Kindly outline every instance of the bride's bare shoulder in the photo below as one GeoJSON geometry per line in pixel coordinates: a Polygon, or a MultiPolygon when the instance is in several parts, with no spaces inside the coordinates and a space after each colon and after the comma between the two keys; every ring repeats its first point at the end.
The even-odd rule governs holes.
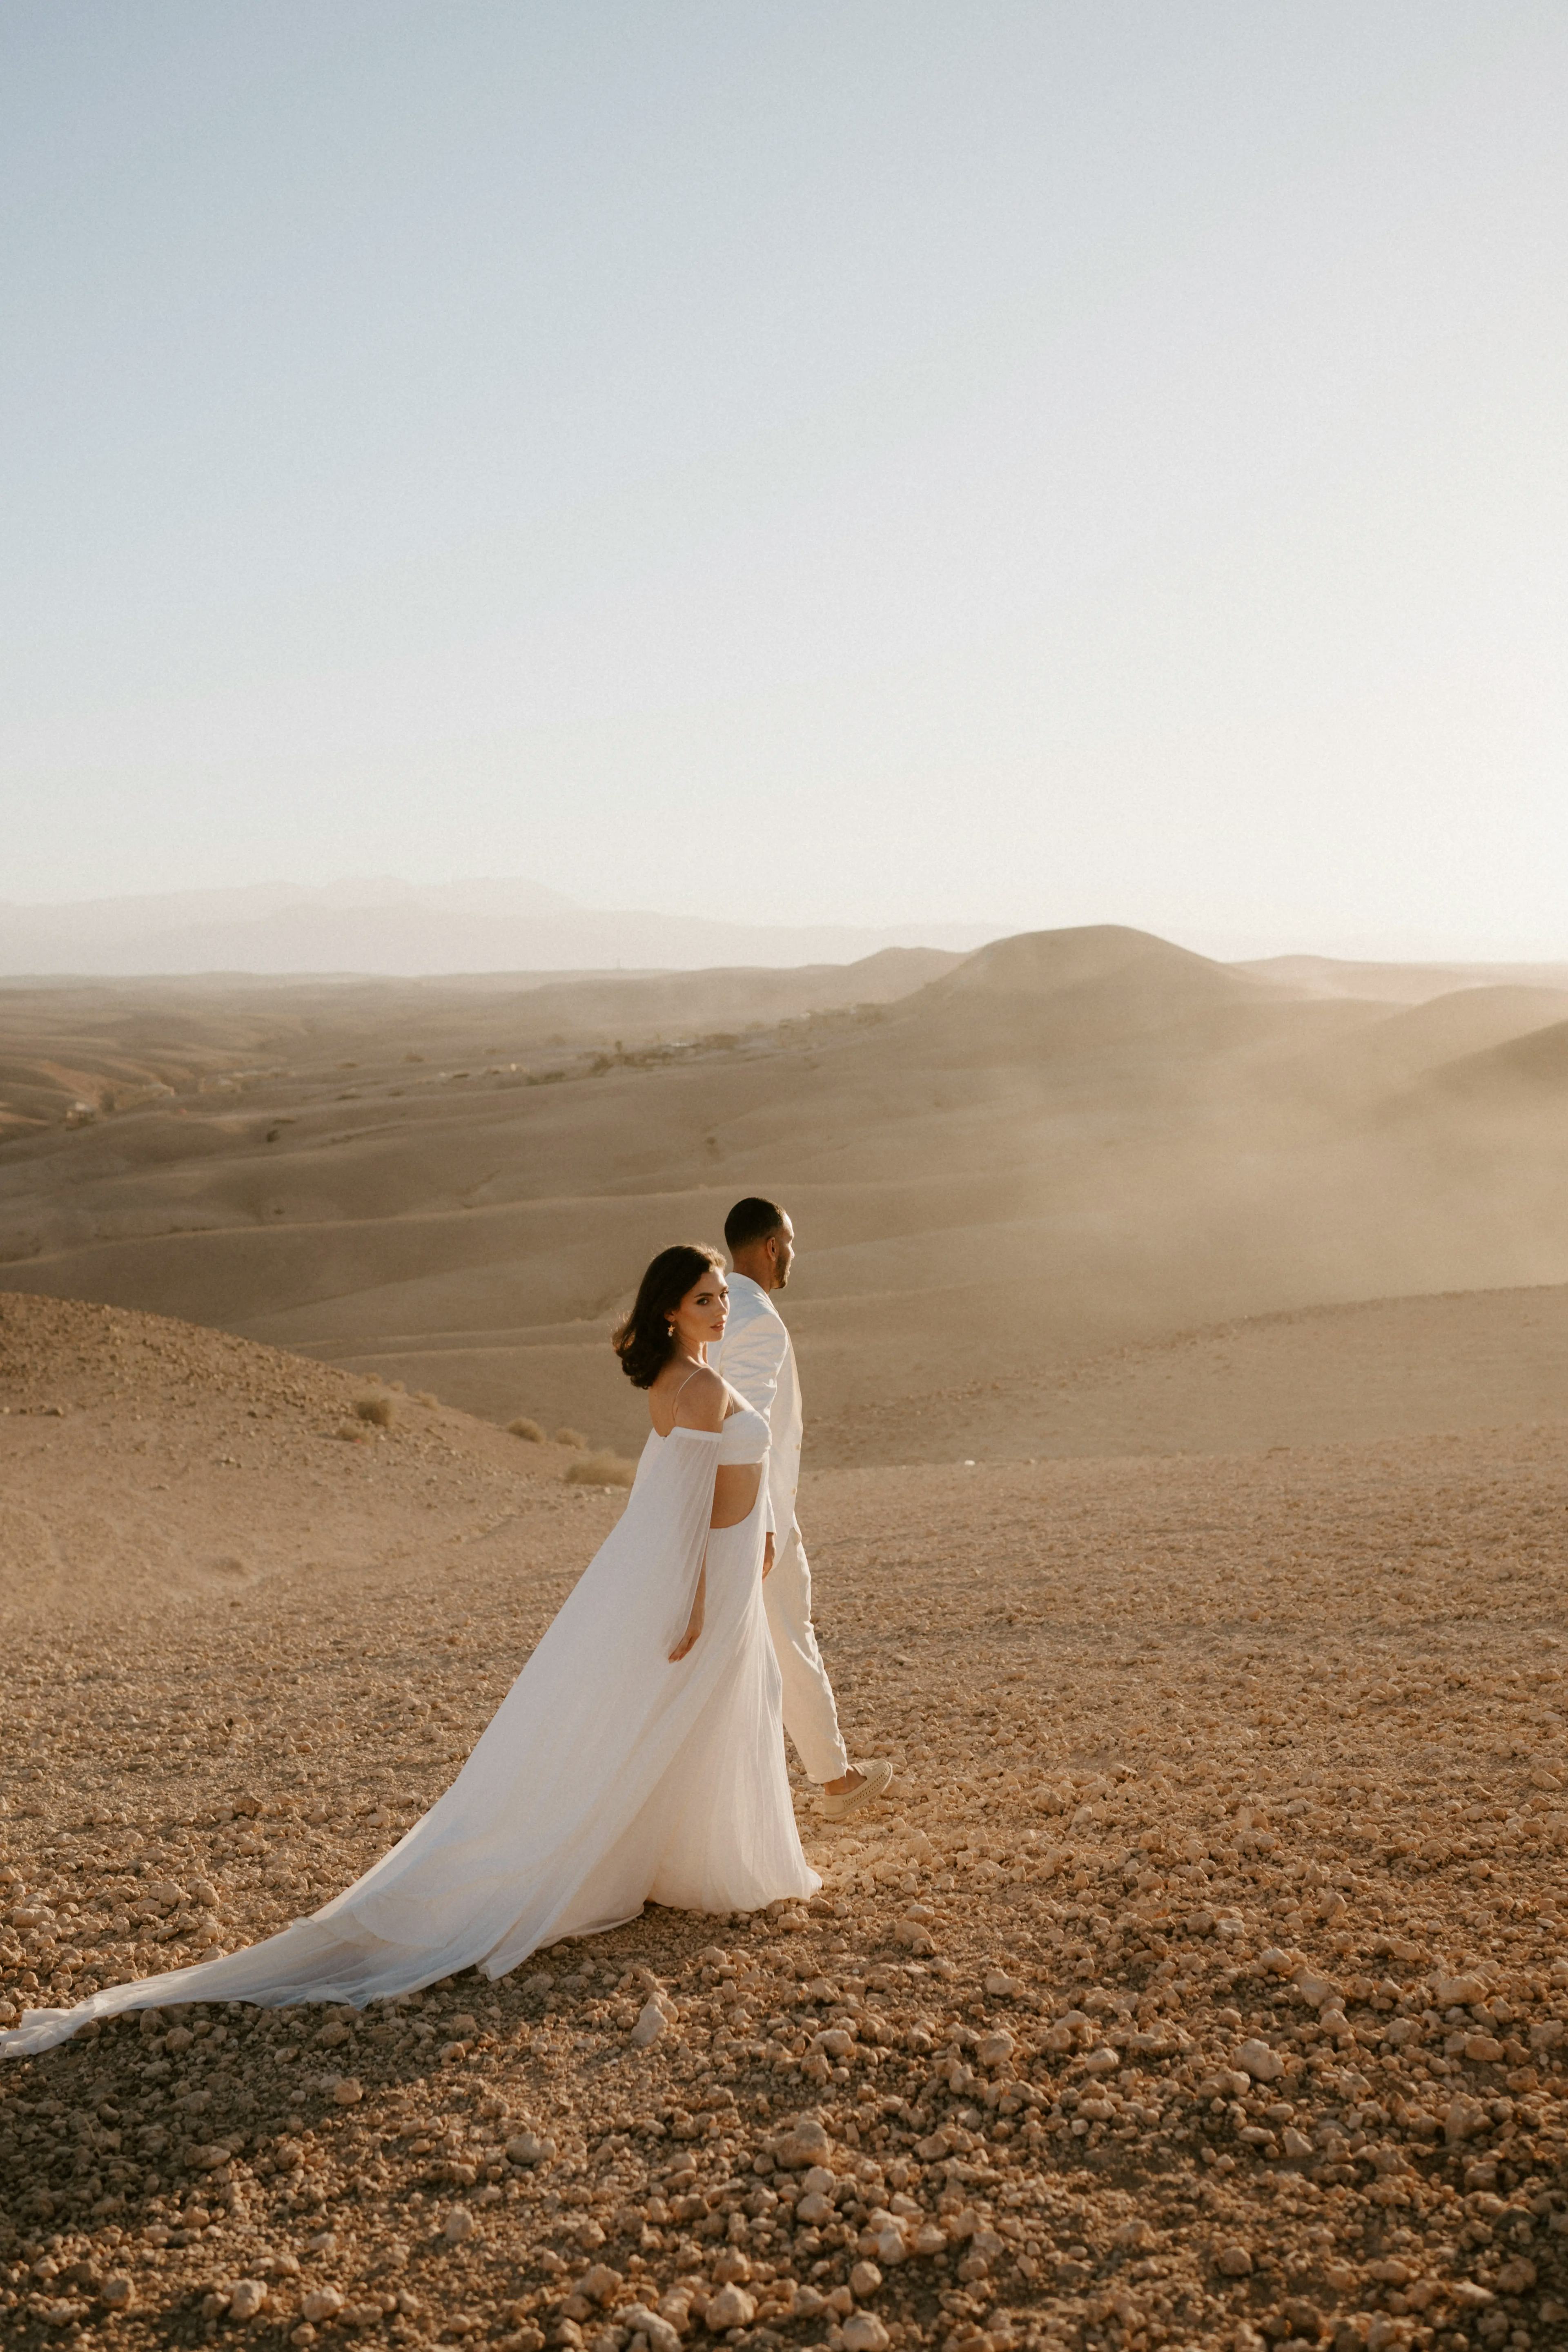
{"type": "Polygon", "coordinates": [[[726,1383],[716,1370],[701,1365],[689,1376],[680,1391],[674,1412],[674,1425],[708,1432],[717,1432],[721,1427],[727,1405],[728,1391],[726,1383]]]}

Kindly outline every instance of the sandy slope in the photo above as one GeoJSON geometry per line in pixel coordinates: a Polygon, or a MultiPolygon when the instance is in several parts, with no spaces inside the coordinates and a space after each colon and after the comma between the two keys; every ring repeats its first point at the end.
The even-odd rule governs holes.
{"type": "Polygon", "coordinates": [[[1161,1342],[1126,1345],[1051,1371],[973,1382],[929,1398],[871,1402],[813,1423],[813,1459],[830,1464],[865,1461],[1241,1453],[1560,1422],[1568,1414],[1568,1286],[1435,1295],[1268,1316],[1183,1333],[1161,1342]]]}
{"type": "MultiPolygon", "coordinates": [[[[878,1818],[838,1832],[800,1816],[827,1887],[807,1912],[716,1922],[658,1914],[491,1984],[469,1978],[366,2017],[169,2012],[0,2071],[0,2331],[8,2344],[315,2343],[492,2340],[515,2352],[643,2336],[766,2347],[1202,2346],[1544,2347],[1568,2326],[1568,1927],[1564,1924],[1563,1421],[1547,1426],[1232,1456],[816,1471],[803,1495],[830,1658],[856,1742],[894,1755],[903,1778],[878,1818]],[[629,2030],[654,1991],[670,2021],[641,2053],[629,2030]]],[[[0,1780],[0,1983],[16,2001],[259,1935],[341,1885],[444,1785],[617,1506],[561,1484],[564,1457],[402,1400],[379,1442],[333,1436],[355,1382],[227,1338],[75,1305],[8,1297],[0,1318],[5,1489],[37,1549],[4,1596],[10,1739],[0,1780]]]]}

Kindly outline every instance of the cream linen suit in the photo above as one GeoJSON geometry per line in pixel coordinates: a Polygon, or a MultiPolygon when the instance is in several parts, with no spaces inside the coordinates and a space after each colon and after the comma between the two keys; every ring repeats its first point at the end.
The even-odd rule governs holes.
{"type": "Polygon", "coordinates": [[[776,1548],[775,1564],[763,1585],[766,1612],[783,1681],[783,1722],[810,1779],[821,1784],[842,1777],[850,1767],[839,1727],[834,1697],[812,1627],[810,1569],[794,1515],[803,1430],[800,1389],[790,1333],[763,1288],[750,1277],[733,1273],[729,1277],[730,1314],[714,1363],[725,1380],[769,1423],[768,1501],[776,1548]]]}

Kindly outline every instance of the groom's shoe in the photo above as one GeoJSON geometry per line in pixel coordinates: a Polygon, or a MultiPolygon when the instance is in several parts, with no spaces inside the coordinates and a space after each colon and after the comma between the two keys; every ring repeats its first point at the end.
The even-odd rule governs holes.
{"type": "Polygon", "coordinates": [[[841,1821],[873,1802],[885,1791],[894,1778],[894,1767],[887,1759],[873,1759],[849,1768],[862,1776],[856,1785],[841,1794],[822,1794],[823,1817],[830,1821],[841,1821]]]}

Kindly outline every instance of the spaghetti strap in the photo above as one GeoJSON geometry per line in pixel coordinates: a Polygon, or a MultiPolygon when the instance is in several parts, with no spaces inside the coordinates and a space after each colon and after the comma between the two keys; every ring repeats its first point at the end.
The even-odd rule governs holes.
{"type": "Polygon", "coordinates": [[[684,1392],[685,1387],[695,1375],[696,1371],[709,1368],[700,1364],[695,1364],[680,1386],[672,1401],[672,1414],[671,1424],[672,1432],[678,1424],[677,1420],[679,1399],[684,1392]]]}

